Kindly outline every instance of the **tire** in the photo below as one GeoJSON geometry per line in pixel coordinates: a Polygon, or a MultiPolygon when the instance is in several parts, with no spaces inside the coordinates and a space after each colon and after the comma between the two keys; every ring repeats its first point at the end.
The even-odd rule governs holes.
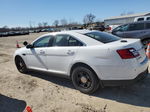
{"type": "Polygon", "coordinates": [[[78,66],[80,67],[76,67],[73,71],[71,75],[71,77],[74,87],[80,91],[81,92],[88,94],[90,94],[94,92],[99,88],[100,84],[100,82],[98,78],[94,72],[88,67],[84,66],[78,66]]]}
{"type": "Polygon", "coordinates": [[[17,68],[19,72],[23,73],[27,73],[28,70],[27,69],[26,65],[24,61],[21,57],[16,57],[15,62],[17,68]]]}

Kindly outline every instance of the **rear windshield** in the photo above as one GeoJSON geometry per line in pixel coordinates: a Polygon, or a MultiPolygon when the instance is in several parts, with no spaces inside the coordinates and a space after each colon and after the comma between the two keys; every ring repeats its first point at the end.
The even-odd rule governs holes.
{"type": "Polygon", "coordinates": [[[108,43],[113,42],[119,40],[120,40],[120,38],[111,34],[100,32],[92,32],[84,34],[85,35],[99,41],[103,43],[108,43]]]}

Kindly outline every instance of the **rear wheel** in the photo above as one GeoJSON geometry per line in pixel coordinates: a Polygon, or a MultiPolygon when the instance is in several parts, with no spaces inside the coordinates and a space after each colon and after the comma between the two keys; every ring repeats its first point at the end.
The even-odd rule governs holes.
{"type": "Polygon", "coordinates": [[[94,92],[99,88],[100,84],[99,80],[95,73],[89,68],[85,66],[81,66],[77,67],[73,70],[72,75],[72,81],[75,88],[82,92],[87,94],[88,92],[89,94],[94,92]]]}
{"type": "Polygon", "coordinates": [[[17,58],[16,56],[15,63],[17,68],[19,72],[23,73],[27,73],[27,68],[25,63],[22,58],[18,56],[17,58]]]}

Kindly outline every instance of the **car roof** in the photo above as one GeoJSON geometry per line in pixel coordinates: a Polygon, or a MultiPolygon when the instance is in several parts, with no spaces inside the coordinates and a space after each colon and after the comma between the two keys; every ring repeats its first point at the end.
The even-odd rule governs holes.
{"type": "Polygon", "coordinates": [[[40,38],[44,36],[46,36],[53,35],[53,36],[61,34],[59,35],[64,34],[66,34],[71,35],[77,38],[79,38],[77,39],[83,42],[87,45],[97,45],[104,44],[100,42],[85,35],[83,34],[93,32],[97,31],[95,30],[69,30],[71,31],[66,31],[54,32],[43,35],[36,39],[35,41],[40,38]]]}
{"type": "Polygon", "coordinates": [[[120,25],[113,29],[113,30],[119,27],[126,25],[139,23],[150,23],[150,20],[145,20],[147,21],[140,21],[128,23],[120,25]]]}
{"type": "Polygon", "coordinates": [[[94,31],[96,30],[88,30],[84,29],[82,30],[70,30],[57,32],[53,32],[42,35],[43,36],[53,35],[64,34],[70,34],[74,33],[83,34],[89,33],[94,31]]]}
{"type": "Polygon", "coordinates": [[[145,20],[147,21],[142,21],[132,22],[120,25],[121,26],[130,24],[143,23],[150,23],[150,20],[145,20]]]}

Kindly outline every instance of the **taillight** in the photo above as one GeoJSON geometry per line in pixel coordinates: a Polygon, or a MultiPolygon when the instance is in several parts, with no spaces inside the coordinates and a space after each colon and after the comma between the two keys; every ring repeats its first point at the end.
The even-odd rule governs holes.
{"type": "Polygon", "coordinates": [[[109,32],[112,28],[110,27],[108,27],[109,32]]]}
{"type": "Polygon", "coordinates": [[[117,50],[117,52],[120,56],[122,59],[128,59],[137,57],[141,54],[137,53],[139,52],[137,51],[133,48],[129,48],[127,49],[123,49],[117,50]]]}

